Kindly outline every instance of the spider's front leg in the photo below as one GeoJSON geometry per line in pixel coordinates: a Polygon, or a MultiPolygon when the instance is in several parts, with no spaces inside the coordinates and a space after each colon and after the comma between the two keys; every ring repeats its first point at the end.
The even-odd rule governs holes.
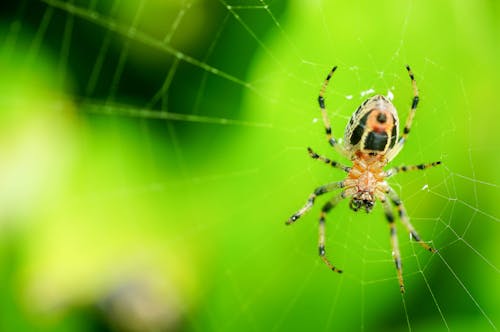
{"type": "Polygon", "coordinates": [[[417,86],[414,75],[412,71],[407,64],[406,68],[411,81],[413,93],[412,103],[411,104],[410,111],[408,114],[403,132],[397,143],[392,150],[389,151],[387,155],[387,159],[389,162],[395,158],[399,153],[402,149],[407,139],[407,137],[411,129],[412,124],[415,114],[419,101],[419,95],[417,86]]]}
{"type": "Polygon", "coordinates": [[[333,137],[332,132],[330,121],[328,117],[325,102],[325,97],[324,97],[326,89],[330,80],[337,68],[337,66],[334,66],[329,73],[324,81],[319,94],[318,99],[318,103],[321,111],[323,122],[325,126],[325,131],[329,144],[334,148],[342,155],[348,157],[348,153],[342,146],[338,144],[337,140],[333,137]]]}
{"type": "Polygon", "coordinates": [[[339,182],[335,182],[324,185],[317,188],[314,191],[309,197],[305,205],[297,212],[290,217],[284,224],[289,225],[293,223],[297,220],[304,214],[311,209],[314,203],[316,197],[331,191],[345,187],[344,186],[344,180],[339,182]]]}
{"type": "Polygon", "coordinates": [[[319,223],[319,237],[318,244],[319,254],[321,258],[328,267],[330,269],[338,273],[342,273],[342,270],[337,268],[326,258],[325,241],[325,218],[327,213],[333,208],[342,200],[347,197],[346,193],[347,192],[343,191],[328,202],[323,206],[320,216],[319,223]]]}

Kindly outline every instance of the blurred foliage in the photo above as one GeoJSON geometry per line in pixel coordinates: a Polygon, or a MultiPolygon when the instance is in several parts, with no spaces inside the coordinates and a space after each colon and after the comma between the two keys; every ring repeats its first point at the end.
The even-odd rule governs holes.
{"type": "Polygon", "coordinates": [[[277,0],[267,2],[248,0],[141,1],[25,0],[0,5],[0,290],[0,331],[269,331],[375,330],[392,331],[491,330],[499,324],[498,221],[499,147],[495,122],[499,67],[499,9],[496,2],[389,1],[384,3],[277,0]],[[439,255],[430,255],[409,240],[403,227],[399,228],[407,295],[399,294],[384,217],[379,206],[370,215],[351,212],[344,201],[329,215],[327,227],[327,253],[346,272],[340,276],[329,272],[317,257],[317,207],[292,228],[283,226],[285,219],[302,205],[315,186],[342,179],[342,174],[308,158],[305,147],[347,163],[328,148],[316,100],[320,86],[332,64],[340,67],[327,91],[327,104],[335,136],[341,137],[348,118],[371,90],[384,94],[391,92],[403,123],[413,94],[403,65],[411,64],[417,78],[421,98],[410,139],[395,164],[415,164],[443,159],[443,166],[423,173],[401,174],[390,181],[402,197],[419,232],[439,249],[439,255]]]}

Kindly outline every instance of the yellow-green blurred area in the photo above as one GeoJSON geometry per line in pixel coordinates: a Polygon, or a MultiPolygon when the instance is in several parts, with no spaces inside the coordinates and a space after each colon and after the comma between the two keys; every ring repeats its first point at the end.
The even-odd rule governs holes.
{"type": "Polygon", "coordinates": [[[45,0],[20,0],[0,4],[0,331],[471,331],[496,331],[500,326],[500,247],[500,194],[498,120],[500,7],[497,1],[424,1],[172,0],[45,0]],[[405,65],[413,67],[421,99],[406,146],[391,165],[414,165],[442,160],[441,167],[400,174],[388,180],[403,200],[415,229],[439,251],[430,254],[411,239],[402,223],[397,223],[406,293],[400,295],[386,218],[379,202],[371,213],[353,212],[345,199],[326,216],[326,251],[330,260],[345,272],[340,275],[329,271],[318,256],[318,219],[321,208],[335,193],[317,197],[315,207],[291,227],[283,223],[305,203],[310,193],[320,185],[344,179],[345,173],[309,158],[306,147],[339,162],[350,164],[329,146],[316,97],[331,66],[339,66],[324,95],[334,136],[340,139],[352,113],[367,98],[377,93],[390,97],[398,110],[402,129],[414,96],[405,65]]]}

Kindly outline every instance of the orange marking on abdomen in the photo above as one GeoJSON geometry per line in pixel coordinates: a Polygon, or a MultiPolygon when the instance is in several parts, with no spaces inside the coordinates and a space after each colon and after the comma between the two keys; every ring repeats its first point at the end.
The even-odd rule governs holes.
{"type": "Polygon", "coordinates": [[[367,119],[367,127],[372,131],[379,133],[385,132],[390,133],[394,124],[393,118],[390,112],[383,110],[377,109],[372,110],[367,119]],[[379,116],[383,118],[383,121],[378,121],[380,120],[379,116]]]}

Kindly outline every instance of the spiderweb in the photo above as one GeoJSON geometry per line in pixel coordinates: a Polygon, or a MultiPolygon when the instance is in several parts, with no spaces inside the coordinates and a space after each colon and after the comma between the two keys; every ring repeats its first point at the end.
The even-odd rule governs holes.
{"type": "MultiPolygon", "coordinates": [[[[71,105],[70,132],[76,160],[55,162],[63,170],[66,164],[77,176],[66,175],[48,208],[31,208],[44,214],[35,225],[26,265],[22,265],[24,297],[36,296],[40,308],[67,307],[67,303],[101,301],[106,282],[115,282],[117,275],[146,269],[163,296],[142,295],[162,309],[157,316],[136,319],[149,322],[147,328],[165,327],[192,330],[458,330],[498,330],[499,258],[495,237],[499,235],[497,140],[491,126],[494,74],[479,75],[469,68],[495,60],[493,36],[473,32],[452,22],[436,32],[422,22],[439,22],[439,15],[448,11],[442,6],[400,2],[371,10],[359,4],[329,4],[324,1],[294,2],[254,0],[96,1],[24,1],[6,8],[2,26],[3,56],[8,67],[24,45],[27,50],[21,68],[34,68],[43,58],[55,74],[48,87],[57,94],[42,97],[51,115],[62,105],[71,105]],[[405,203],[414,226],[439,252],[431,255],[412,241],[400,223],[398,230],[407,294],[399,294],[386,223],[380,205],[369,215],[351,212],[344,201],[327,216],[327,256],[346,272],[340,276],[329,272],[317,256],[317,213],[328,198],[318,199],[315,208],[290,228],[283,222],[303,204],[311,191],[319,185],[343,179],[343,174],[307,157],[306,146],[341,162],[348,163],[328,147],[316,100],[320,86],[332,64],[340,65],[325,96],[334,135],[340,138],[352,112],[367,97],[379,92],[392,99],[404,123],[411,102],[411,84],[403,65],[409,63],[414,70],[422,99],[407,144],[393,165],[443,161],[442,167],[395,176],[390,182],[405,203]],[[89,256],[66,271],[60,266],[83,248],[89,256]],[[448,40],[456,34],[464,37],[458,41],[448,40]],[[62,212],[59,204],[63,196],[66,207],[62,212]],[[100,229],[103,235],[95,235],[90,228],[100,229]],[[473,46],[476,38],[483,38],[480,46],[473,46]],[[485,57],[471,54],[475,47],[485,57]],[[117,234],[114,242],[108,243],[110,234],[117,234]],[[365,22],[377,12],[376,21],[365,22]],[[454,51],[467,53],[454,58],[454,51]]],[[[470,11],[493,19],[481,5],[458,5],[453,9],[457,20],[470,11]]],[[[44,70],[37,69],[35,74],[44,78],[44,70]]],[[[474,20],[474,29],[486,29],[474,20]]],[[[125,320],[118,310],[116,321],[125,320]]]]}

